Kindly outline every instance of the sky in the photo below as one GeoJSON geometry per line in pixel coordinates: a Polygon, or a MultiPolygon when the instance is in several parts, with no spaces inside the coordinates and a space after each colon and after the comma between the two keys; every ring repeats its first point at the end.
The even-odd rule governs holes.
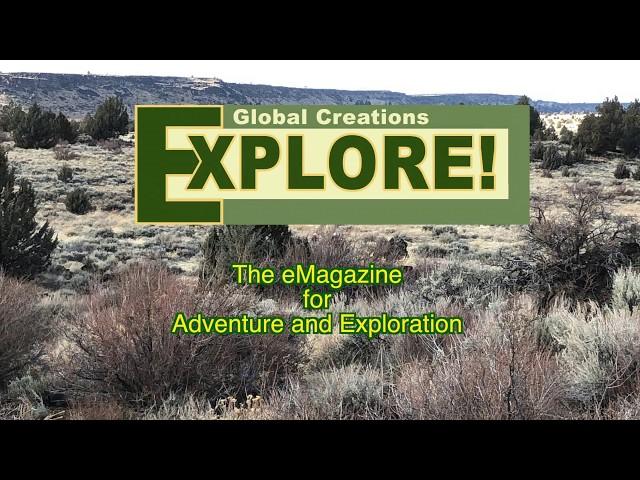
{"type": "Polygon", "coordinates": [[[621,101],[628,102],[640,96],[640,61],[574,60],[396,60],[147,60],[0,60],[0,72],[76,73],[81,74],[180,76],[191,77],[216,77],[228,82],[263,84],[293,87],[328,88],[351,90],[389,90],[410,94],[474,93],[525,94],[534,99],[564,102],[600,102],[606,97],[618,96],[621,101]]]}

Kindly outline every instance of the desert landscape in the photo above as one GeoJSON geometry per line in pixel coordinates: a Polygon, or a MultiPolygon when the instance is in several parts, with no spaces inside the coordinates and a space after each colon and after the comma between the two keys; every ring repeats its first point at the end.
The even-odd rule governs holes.
{"type": "MultiPolygon", "coordinates": [[[[640,164],[636,147],[621,136],[620,149],[600,147],[582,123],[607,118],[608,103],[595,115],[586,107],[558,106],[556,111],[531,112],[536,125],[531,144],[531,225],[244,226],[206,227],[146,226],[133,223],[134,135],[130,130],[99,140],[88,134],[86,114],[93,115],[109,95],[127,92],[110,88],[93,101],[93,77],[81,88],[72,77],[64,95],[55,95],[57,86],[35,97],[24,93],[24,78],[0,78],[3,104],[21,100],[25,113],[38,98],[46,108],[65,113],[81,132],[74,142],[58,141],[50,148],[20,148],[12,131],[0,132],[0,145],[17,181],[28,180],[35,192],[38,226],[46,221],[58,240],[45,268],[28,278],[9,271],[0,274],[0,419],[640,419],[640,164]],[[432,310],[465,318],[464,336],[383,336],[372,338],[338,335],[223,337],[172,336],[168,329],[175,311],[251,312],[257,315],[284,314],[301,311],[296,289],[239,287],[232,283],[224,267],[233,261],[286,265],[302,262],[331,266],[378,264],[405,267],[407,280],[401,288],[352,288],[337,294],[330,309],[372,314],[384,311],[400,314],[432,310]],[[73,96],[83,91],[92,101],[80,102],[73,96]]],[[[197,97],[223,85],[225,98],[232,98],[230,84],[200,81],[188,94],[197,97]]],[[[277,87],[252,86],[269,103],[285,103],[277,87]]],[[[386,101],[379,94],[350,92],[350,101],[386,101]]],[[[348,102],[336,91],[322,93],[320,101],[348,102]]],[[[304,94],[307,101],[318,92],[293,92],[292,101],[304,94]]],[[[165,103],[168,93],[144,101],[165,103]]],[[[632,106],[615,106],[631,118],[632,106]]],[[[234,84],[235,95],[248,93],[234,84]]]]}

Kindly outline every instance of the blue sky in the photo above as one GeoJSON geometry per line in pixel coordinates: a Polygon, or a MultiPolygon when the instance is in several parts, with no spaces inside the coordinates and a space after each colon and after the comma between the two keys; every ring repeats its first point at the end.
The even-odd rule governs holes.
{"type": "Polygon", "coordinates": [[[618,95],[621,101],[631,101],[640,95],[640,61],[568,61],[564,60],[508,61],[455,60],[393,61],[329,61],[201,60],[0,60],[0,72],[87,73],[117,75],[165,75],[174,76],[217,77],[229,82],[258,83],[296,87],[349,89],[354,90],[391,90],[410,94],[477,93],[526,94],[535,99],[571,102],[598,102],[609,96],[618,95]]]}

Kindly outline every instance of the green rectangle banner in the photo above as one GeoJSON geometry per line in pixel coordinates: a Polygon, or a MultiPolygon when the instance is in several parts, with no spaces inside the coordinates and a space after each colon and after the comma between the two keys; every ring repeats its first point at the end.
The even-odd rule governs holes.
{"type": "Polygon", "coordinates": [[[330,105],[326,106],[268,105],[137,105],[136,110],[136,219],[137,223],[176,224],[522,224],[529,222],[529,106],[330,105]]]}

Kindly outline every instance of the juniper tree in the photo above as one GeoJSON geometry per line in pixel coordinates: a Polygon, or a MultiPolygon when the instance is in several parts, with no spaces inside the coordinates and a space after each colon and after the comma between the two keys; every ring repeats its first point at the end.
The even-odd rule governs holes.
{"type": "Polygon", "coordinates": [[[27,113],[18,122],[13,132],[15,143],[19,148],[51,148],[57,143],[58,139],[56,128],[56,116],[52,112],[43,110],[39,105],[33,104],[27,113]]]}
{"type": "Polygon", "coordinates": [[[636,100],[627,107],[624,116],[622,131],[622,136],[620,144],[625,154],[629,156],[637,156],[640,152],[640,101],[636,100]]]}
{"type": "Polygon", "coordinates": [[[569,145],[572,143],[573,137],[573,132],[566,127],[566,125],[563,125],[559,133],[559,139],[560,143],[566,144],[569,145]]]}
{"type": "Polygon", "coordinates": [[[617,96],[612,99],[607,99],[601,104],[597,108],[599,115],[598,119],[601,143],[596,145],[595,149],[601,151],[615,151],[618,144],[622,138],[624,118],[625,114],[623,105],[619,101],[617,96]]]}
{"type": "Polygon", "coordinates": [[[59,112],[55,119],[55,126],[57,139],[66,141],[70,143],[75,143],[78,137],[78,127],[76,122],[71,123],[63,113],[59,112]]]}
{"type": "Polygon", "coordinates": [[[590,152],[599,153],[594,149],[594,145],[600,144],[599,138],[600,134],[598,130],[598,125],[599,119],[595,114],[591,113],[585,116],[579,126],[576,134],[574,137],[573,142],[583,144],[590,152]]]}
{"type": "Polygon", "coordinates": [[[623,137],[625,116],[624,108],[616,96],[612,99],[606,99],[597,108],[598,115],[590,114],[585,117],[579,126],[578,131],[575,137],[575,141],[583,144],[592,152],[598,154],[608,151],[615,152],[623,137]]]}
{"type": "Polygon", "coordinates": [[[54,238],[54,231],[49,226],[47,222],[39,226],[35,219],[37,213],[35,192],[30,182],[25,179],[19,180],[17,189],[14,169],[9,169],[7,154],[0,148],[0,268],[9,275],[29,278],[44,270],[50,263],[50,257],[57,244],[57,238],[54,238]]]}
{"type": "Polygon", "coordinates": [[[13,132],[19,123],[23,118],[25,114],[21,107],[12,101],[8,104],[4,106],[0,109],[0,130],[8,132],[13,132]]]}
{"type": "Polygon", "coordinates": [[[247,262],[260,263],[267,259],[278,260],[283,258],[288,244],[292,241],[292,234],[288,225],[226,225],[221,227],[214,227],[210,232],[203,245],[202,279],[207,279],[214,277],[222,277],[231,273],[230,265],[234,262],[238,263],[247,262]]]}
{"type": "Polygon", "coordinates": [[[544,127],[539,113],[531,104],[531,99],[525,95],[524,95],[517,100],[517,105],[525,105],[529,106],[530,110],[530,136],[534,135],[536,131],[542,130],[544,127]]]}
{"type": "Polygon", "coordinates": [[[94,116],[87,116],[85,125],[86,133],[96,140],[102,140],[112,138],[121,134],[127,133],[128,129],[129,119],[126,107],[120,98],[116,97],[109,97],[100,105],[97,108],[94,116]]]}

